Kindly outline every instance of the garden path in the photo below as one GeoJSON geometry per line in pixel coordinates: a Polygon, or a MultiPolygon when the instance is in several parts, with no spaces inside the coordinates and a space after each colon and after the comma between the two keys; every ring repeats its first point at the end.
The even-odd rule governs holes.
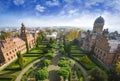
{"type": "Polygon", "coordinates": [[[42,58],[35,61],[34,61],[28,65],[28,66],[23,69],[17,77],[15,81],[21,81],[22,76],[24,75],[26,71],[30,68],[36,63],[44,59],[44,57],[42,57],[42,58]]]}

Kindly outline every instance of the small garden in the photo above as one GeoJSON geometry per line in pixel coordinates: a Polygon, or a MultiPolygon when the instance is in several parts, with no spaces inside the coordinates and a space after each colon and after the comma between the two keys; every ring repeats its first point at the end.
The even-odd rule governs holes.
{"type": "MultiPolygon", "coordinates": [[[[41,51],[45,52],[41,55],[45,57],[46,58],[39,63],[37,63],[31,68],[26,72],[22,78],[22,81],[26,81],[28,78],[34,80],[38,81],[39,80],[44,80],[48,78],[48,73],[47,68],[51,63],[51,59],[54,58],[55,54],[56,43],[55,43],[51,38],[49,42],[44,44],[45,45],[38,45],[41,46],[36,49],[40,49],[45,48],[45,49],[41,51]]],[[[31,55],[33,54],[28,54],[31,55]]]]}

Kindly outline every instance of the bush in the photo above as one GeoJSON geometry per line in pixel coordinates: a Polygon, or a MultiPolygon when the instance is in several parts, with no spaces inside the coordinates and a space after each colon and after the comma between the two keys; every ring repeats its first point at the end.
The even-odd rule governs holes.
{"type": "Polygon", "coordinates": [[[69,76],[69,71],[64,68],[61,68],[57,71],[58,75],[59,75],[63,77],[64,79],[64,80],[68,78],[69,76]]]}
{"type": "Polygon", "coordinates": [[[48,59],[51,59],[55,56],[51,53],[49,53],[44,56],[48,59]]]}
{"type": "Polygon", "coordinates": [[[65,60],[61,60],[59,61],[58,62],[58,66],[63,67],[67,67],[69,63],[67,63],[69,62],[65,60]]]}
{"type": "Polygon", "coordinates": [[[66,58],[64,57],[60,57],[60,60],[66,60],[66,58]]]}
{"type": "Polygon", "coordinates": [[[51,60],[46,59],[42,61],[43,66],[47,67],[51,64],[51,60]]]}
{"type": "Polygon", "coordinates": [[[49,74],[47,70],[44,68],[42,69],[41,69],[36,73],[35,74],[36,81],[43,80],[47,79],[49,74]]]}
{"type": "Polygon", "coordinates": [[[105,72],[96,67],[94,68],[89,71],[90,77],[90,81],[107,81],[108,78],[105,72]]]}
{"type": "Polygon", "coordinates": [[[62,48],[58,51],[62,54],[65,54],[65,52],[64,48],[62,48]]]}

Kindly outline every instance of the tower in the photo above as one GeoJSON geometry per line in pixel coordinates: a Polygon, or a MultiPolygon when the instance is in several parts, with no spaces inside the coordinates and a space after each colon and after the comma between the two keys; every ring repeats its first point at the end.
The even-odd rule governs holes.
{"type": "Polygon", "coordinates": [[[105,22],[103,18],[103,16],[102,18],[101,16],[97,18],[94,23],[93,29],[93,33],[97,33],[102,34],[103,27],[105,22]]]}
{"type": "Polygon", "coordinates": [[[26,42],[28,42],[28,40],[27,40],[29,36],[29,32],[26,28],[24,24],[22,22],[21,27],[22,25],[21,30],[21,35],[20,35],[22,39],[26,42]]]}

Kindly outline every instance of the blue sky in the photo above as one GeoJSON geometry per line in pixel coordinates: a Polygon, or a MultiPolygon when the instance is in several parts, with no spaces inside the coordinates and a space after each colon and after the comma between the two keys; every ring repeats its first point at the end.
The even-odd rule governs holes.
{"type": "Polygon", "coordinates": [[[101,15],[105,20],[105,28],[109,28],[111,30],[120,30],[120,0],[82,0],[0,0],[0,26],[13,26],[20,27],[20,25],[22,22],[27,26],[65,26],[79,26],[83,28],[90,29],[92,29],[94,21],[97,17],[101,15]]]}

